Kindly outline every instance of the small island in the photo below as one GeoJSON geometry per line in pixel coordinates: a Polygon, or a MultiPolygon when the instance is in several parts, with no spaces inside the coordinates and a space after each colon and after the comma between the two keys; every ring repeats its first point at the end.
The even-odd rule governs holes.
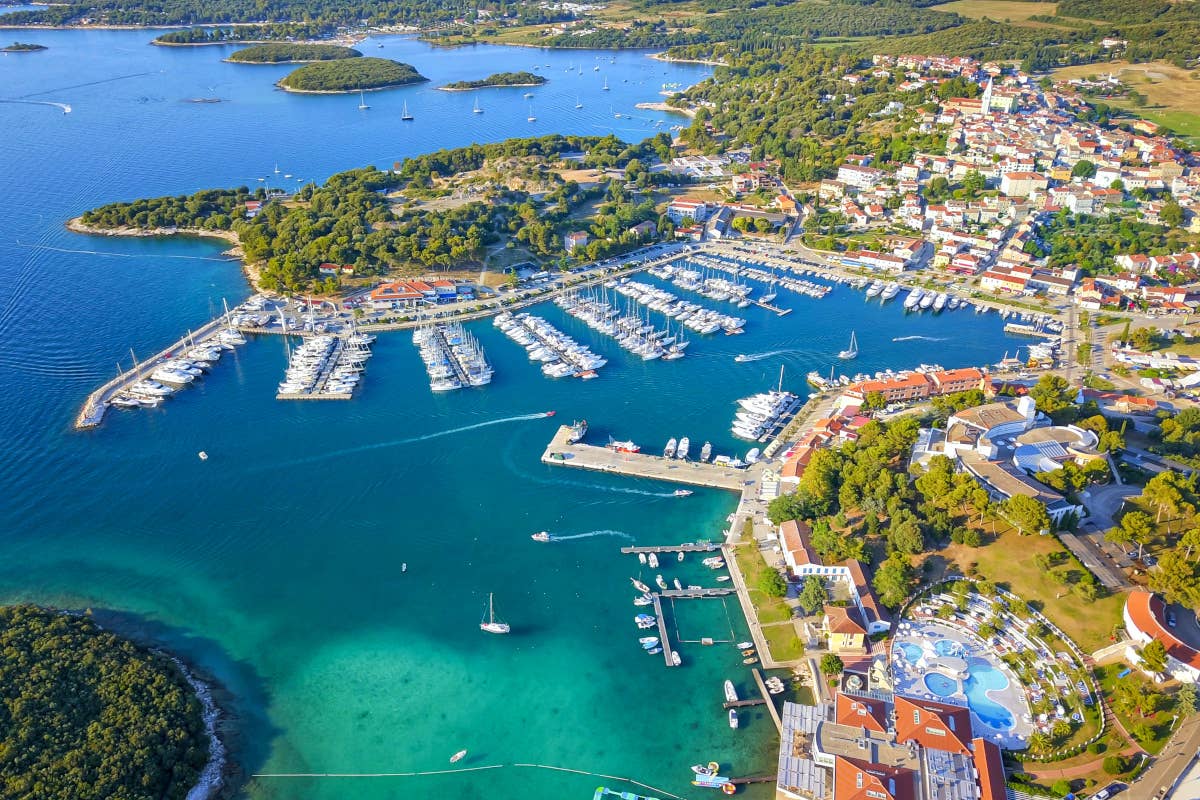
{"type": "Polygon", "coordinates": [[[7,53],[18,53],[43,51],[49,48],[39,44],[16,42],[11,43],[13,44],[0,48],[0,52],[7,53]]]}
{"type": "Polygon", "coordinates": [[[313,44],[280,43],[256,45],[235,51],[226,58],[226,62],[254,64],[283,64],[292,63],[299,64],[341,60],[362,57],[363,53],[352,48],[335,45],[313,44]]]}
{"type": "Polygon", "coordinates": [[[56,800],[121,797],[130,800],[183,800],[200,781],[210,757],[210,740],[204,717],[204,706],[191,682],[174,659],[104,630],[88,617],[25,605],[0,607],[0,720],[0,783],[5,797],[56,800]]]}
{"type": "Polygon", "coordinates": [[[483,79],[468,81],[457,81],[438,88],[445,91],[467,91],[488,88],[529,87],[544,85],[548,81],[545,77],[525,71],[495,73],[483,79]]]}
{"type": "Polygon", "coordinates": [[[301,93],[344,93],[391,88],[427,81],[415,68],[408,64],[380,58],[363,57],[313,63],[303,66],[290,73],[278,82],[278,86],[286,91],[301,93]]]}

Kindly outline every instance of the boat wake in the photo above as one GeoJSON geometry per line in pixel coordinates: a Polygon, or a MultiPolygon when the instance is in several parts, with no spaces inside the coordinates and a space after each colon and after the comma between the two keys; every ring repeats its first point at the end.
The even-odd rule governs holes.
{"type": "Polygon", "coordinates": [[[228,257],[195,256],[175,254],[124,253],[104,252],[94,250],[65,248],[48,245],[24,243],[18,240],[14,244],[24,248],[74,254],[84,254],[102,257],[134,259],[153,259],[157,260],[166,259],[227,262],[238,260],[228,257]]]}
{"type": "Polygon", "coordinates": [[[761,360],[775,356],[797,352],[790,349],[782,349],[741,356],[737,359],[741,362],[752,362],[761,360]]]}
{"type": "Polygon", "coordinates": [[[908,335],[910,336],[895,337],[891,340],[894,342],[914,341],[916,340],[938,342],[947,341],[947,338],[932,337],[917,335],[908,335]]]}
{"type": "Polygon", "coordinates": [[[565,541],[595,537],[602,536],[614,536],[626,539],[630,541],[635,541],[634,537],[627,533],[617,530],[604,529],[584,533],[565,536],[550,534],[550,541],[565,541]]]}
{"type": "Polygon", "coordinates": [[[0,99],[0,102],[47,106],[54,107],[61,109],[64,114],[70,113],[72,109],[70,105],[63,103],[48,101],[42,101],[18,99],[0,99]]]}
{"type": "Polygon", "coordinates": [[[283,466],[295,466],[319,462],[342,456],[422,442],[492,426],[517,422],[543,419],[551,416],[553,412],[540,412],[531,414],[512,416],[466,425],[409,438],[379,442],[331,451],[288,462],[283,466]]]}

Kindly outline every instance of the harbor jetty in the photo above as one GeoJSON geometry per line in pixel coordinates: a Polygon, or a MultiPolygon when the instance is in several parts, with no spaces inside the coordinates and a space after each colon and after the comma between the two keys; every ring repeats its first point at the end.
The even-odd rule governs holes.
{"type": "Polygon", "coordinates": [[[565,425],[559,428],[540,458],[543,463],[612,473],[616,474],[733,491],[741,491],[746,481],[752,478],[748,470],[699,462],[684,461],[641,453],[619,452],[611,448],[570,442],[572,427],[565,425]]]}

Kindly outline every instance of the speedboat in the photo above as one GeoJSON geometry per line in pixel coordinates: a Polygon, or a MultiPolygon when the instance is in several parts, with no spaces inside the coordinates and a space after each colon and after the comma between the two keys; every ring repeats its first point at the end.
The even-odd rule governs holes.
{"type": "Polygon", "coordinates": [[[659,643],[659,638],[652,636],[648,636],[639,638],[639,642],[643,645],[647,645],[648,644],[653,645],[659,643]]]}
{"type": "Polygon", "coordinates": [[[659,565],[657,555],[653,551],[647,554],[647,565],[653,569],[657,569],[659,565]]]}
{"type": "Polygon", "coordinates": [[[643,595],[638,597],[634,598],[633,603],[635,606],[642,607],[652,605],[653,601],[652,599],[643,595]]]}
{"type": "Polygon", "coordinates": [[[754,642],[739,642],[734,646],[740,650],[754,647],[754,642]]]}
{"type": "Polygon", "coordinates": [[[691,496],[693,493],[693,491],[684,489],[678,489],[673,492],[673,495],[677,497],[682,497],[691,496]]]}
{"type": "Polygon", "coordinates": [[[546,531],[542,531],[532,535],[531,537],[534,541],[543,542],[547,542],[551,541],[550,534],[546,531]]]}
{"type": "Polygon", "coordinates": [[[738,717],[736,709],[729,709],[728,717],[729,723],[730,728],[735,729],[739,727],[738,717]]]}
{"type": "Polygon", "coordinates": [[[677,651],[672,651],[671,654],[672,664],[675,666],[681,666],[681,657],[677,651]]]}
{"type": "Polygon", "coordinates": [[[645,651],[649,654],[652,655],[662,654],[663,650],[661,646],[655,646],[657,647],[650,648],[645,651]]]}
{"type": "Polygon", "coordinates": [[[715,762],[710,762],[706,765],[693,765],[691,768],[694,773],[698,775],[709,776],[714,775],[719,771],[720,763],[713,761],[715,762]]]}
{"type": "Polygon", "coordinates": [[[689,438],[686,436],[680,439],[676,455],[677,458],[683,460],[687,458],[690,442],[689,438]]]}
{"type": "Polygon", "coordinates": [[[712,446],[711,442],[706,441],[701,449],[699,461],[703,462],[707,462],[712,454],[712,446]]]}
{"type": "Polygon", "coordinates": [[[667,590],[668,586],[665,580],[661,574],[656,576],[656,583],[660,590],[667,590]]]}
{"type": "Polygon", "coordinates": [[[744,354],[740,354],[734,357],[734,361],[741,363],[747,362],[752,360],[750,357],[744,354]]]}
{"type": "Polygon", "coordinates": [[[468,751],[464,749],[459,751],[453,755],[450,759],[450,763],[456,763],[461,760],[466,756],[468,751]]]}
{"type": "Polygon", "coordinates": [[[674,437],[668,440],[663,453],[663,458],[670,459],[675,456],[677,447],[677,441],[674,437]]]}

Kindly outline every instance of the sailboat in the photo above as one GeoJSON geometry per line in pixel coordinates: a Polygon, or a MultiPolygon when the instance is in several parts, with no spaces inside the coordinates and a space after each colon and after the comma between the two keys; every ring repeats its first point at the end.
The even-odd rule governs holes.
{"type": "Polygon", "coordinates": [[[474,102],[473,111],[474,114],[482,114],[483,110],[479,106],[477,97],[474,102]]]}
{"type": "Polygon", "coordinates": [[[410,113],[407,107],[406,100],[403,104],[401,119],[403,121],[412,121],[414,118],[410,113]]]}
{"type": "Polygon", "coordinates": [[[488,614],[485,622],[481,621],[480,626],[481,630],[487,632],[497,634],[506,634],[510,632],[510,626],[506,623],[496,621],[494,613],[493,596],[490,592],[489,595],[488,614]]]}
{"type": "Polygon", "coordinates": [[[848,348],[839,352],[838,357],[844,360],[851,360],[857,357],[859,352],[855,334],[852,330],[850,341],[848,348]]]}
{"type": "Polygon", "coordinates": [[[369,109],[369,105],[365,103],[365,96],[362,90],[360,90],[360,99],[359,110],[365,110],[369,109]]]}
{"type": "Polygon", "coordinates": [[[531,123],[536,121],[536,116],[534,116],[531,104],[529,110],[529,114],[526,120],[531,123]]]}
{"type": "Polygon", "coordinates": [[[604,82],[602,88],[602,90],[606,91],[610,90],[607,82],[607,77],[605,77],[604,82]]]}
{"type": "Polygon", "coordinates": [[[576,109],[582,109],[583,105],[580,100],[578,96],[577,97],[577,102],[575,106],[576,109]]]}

